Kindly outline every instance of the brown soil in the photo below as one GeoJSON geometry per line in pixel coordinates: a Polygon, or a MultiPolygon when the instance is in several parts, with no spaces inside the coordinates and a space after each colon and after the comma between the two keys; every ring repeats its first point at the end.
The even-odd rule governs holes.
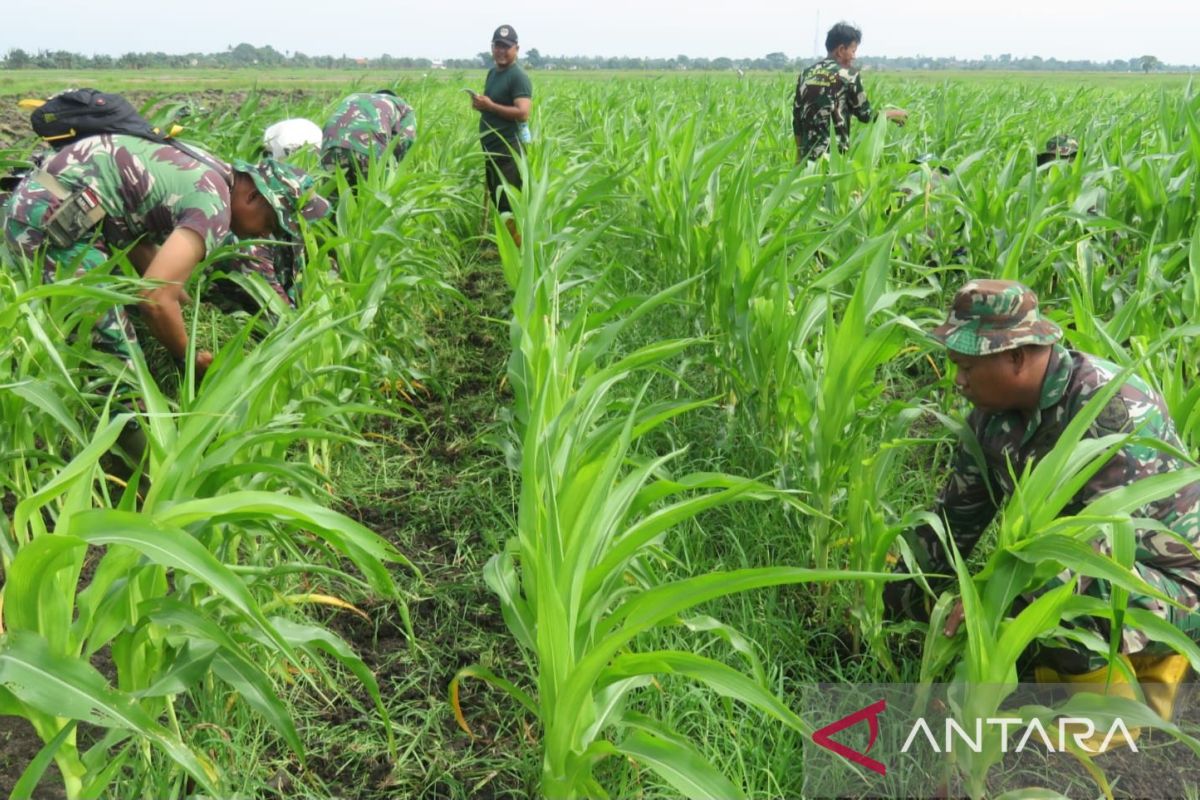
{"type": "MultiPolygon", "coordinates": [[[[42,748],[43,743],[30,724],[24,718],[0,715],[0,796],[7,798],[30,762],[42,748]]],[[[44,774],[33,796],[34,800],[58,800],[66,797],[58,767],[52,763],[44,774]]]]}

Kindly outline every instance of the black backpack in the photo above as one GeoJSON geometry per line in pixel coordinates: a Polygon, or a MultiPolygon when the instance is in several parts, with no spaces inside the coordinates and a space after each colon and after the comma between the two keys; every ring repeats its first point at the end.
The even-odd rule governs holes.
{"type": "Polygon", "coordinates": [[[57,150],[86,137],[104,134],[125,134],[172,146],[217,171],[232,187],[232,174],[205,155],[164,134],[150,123],[121,95],[90,88],[66,90],[53,96],[31,113],[31,124],[35,133],[57,150]]]}
{"type": "Polygon", "coordinates": [[[31,122],[34,132],[57,150],[82,138],[102,134],[125,134],[164,143],[166,138],[136,111],[130,102],[120,95],[87,88],[65,91],[52,97],[31,113],[31,122]]]}

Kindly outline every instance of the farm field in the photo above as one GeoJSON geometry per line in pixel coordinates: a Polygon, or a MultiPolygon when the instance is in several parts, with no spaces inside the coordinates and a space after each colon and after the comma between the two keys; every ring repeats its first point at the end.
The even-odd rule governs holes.
{"type": "MultiPolygon", "coordinates": [[[[418,111],[418,141],[401,165],[339,195],[333,217],[304,231],[308,258],[301,303],[272,325],[200,302],[208,275],[194,275],[193,339],[221,349],[200,387],[150,346],[128,392],[87,363],[87,332],[103,306],[133,297],[138,282],[87,277],[42,289],[35,269],[6,260],[0,278],[3,531],[0,535],[0,796],[253,798],[798,797],[804,795],[805,687],[820,683],[913,684],[981,674],[1009,677],[996,637],[1050,638],[1067,617],[1005,622],[996,607],[982,629],[945,638],[915,622],[885,623],[881,598],[898,539],[933,504],[966,406],[953,390],[944,353],[927,335],[967,277],[1017,278],[1034,288],[1071,345],[1133,369],[1165,397],[1191,459],[1200,449],[1200,355],[1191,326],[1200,314],[1200,96],[1179,76],[870,75],[872,102],[907,108],[908,126],[855,125],[850,153],[797,169],[788,117],[795,75],[537,74],[527,188],[514,203],[521,248],[485,213],[476,120],[461,88],[481,86],[483,73],[0,74],[0,166],[21,162],[35,143],[15,99],[87,83],[128,93],[153,121],[182,123],[185,137],[226,158],[257,158],[263,128],[290,115],[321,121],[345,92],[390,86],[418,111]],[[111,476],[103,456],[128,422],[142,427],[151,443],[145,483],[111,476]],[[1080,139],[1079,158],[1036,171],[1033,155],[1060,132],[1080,139]]],[[[1054,534],[1055,503],[1087,459],[1065,448],[1059,473],[1033,475],[968,562],[981,590],[1030,540],[1054,534]]],[[[1170,778],[1140,771],[1110,787],[1115,796],[1195,796],[1199,774],[1181,766],[1170,778]]],[[[982,760],[962,765],[961,795],[997,796],[1000,772],[982,760]]],[[[1063,776],[1080,796],[1101,796],[1097,775],[1080,764],[1063,776]]],[[[1184,713],[1178,735],[1200,751],[1200,714],[1184,713]]],[[[1120,527],[1136,505],[1078,524],[1120,527]]]]}

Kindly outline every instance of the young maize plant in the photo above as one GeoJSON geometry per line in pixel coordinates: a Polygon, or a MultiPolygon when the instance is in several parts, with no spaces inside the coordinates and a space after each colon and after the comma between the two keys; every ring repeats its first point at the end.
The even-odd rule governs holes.
{"type": "Polygon", "coordinates": [[[728,780],[692,745],[662,723],[626,707],[637,689],[650,685],[655,675],[676,674],[699,682],[803,733],[809,730],[801,718],[757,680],[711,657],[677,650],[636,651],[638,636],[656,626],[679,624],[682,613],[702,603],[748,589],[790,583],[861,579],[866,574],[772,566],[667,580],[656,575],[652,554],[664,545],[666,534],[703,511],[736,501],[787,497],[756,481],[712,472],[672,477],[666,468],[679,453],[644,456],[635,445],[666,421],[701,405],[706,401],[645,402],[653,377],[627,388],[639,375],[666,372],[670,361],[698,342],[689,339],[656,342],[624,354],[614,350],[619,336],[631,323],[673,302],[688,286],[680,283],[650,297],[629,297],[607,306],[600,301],[606,269],[581,282],[577,267],[605,226],[585,228],[591,199],[606,189],[606,178],[588,185],[589,168],[552,166],[554,153],[539,152],[521,194],[513,193],[514,216],[525,240],[520,250],[497,224],[505,272],[514,290],[510,378],[514,391],[514,434],[519,440],[520,501],[515,536],[489,561],[484,578],[498,595],[506,623],[527,656],[537,689],[532,695],[478,665],[460,671],[450,689],[461,724],[466,725],[459,703],[459,682],[476,676],[504,689],[540,720],[543,733],[542,794],[555,798],[608,796],[593,774],[598,762],[622,754],[649,768],[676,791],[688,796],[740,797],[743,791],[728,780]]]}
{"type": "Polygon", "coordinates": [[[262,716],[303,763],[303,745],[276,685],[293,671],[309,683],[312,668],[331,681],[321,659],[331,656],[360,681],[379,713],[384,738],[393,743],[388,716],[374,676],[346,643],[325,628],[268,612],[316,603],[348,608],[348,602],[330,594],[296,589],[291,575],[308,573],[358,592],[368,591],[404,606],[387,564],[412,565],[381,537],[317,502],[327,497],[316,474],[287,458],[297,441],[352,437],[339,420],[344,411],[335,385],[322,387],[295,367],[339,322],[315,323],[314,312],[300,313],[247,352],[248,325],[219,351],[200,394],[189,374],[177,408],[167,401],[137,353],[133,369],[102,363],[93,384],[136,386],[145,414],[112,413],[109,398],[93,435],[85,435],[75,415],[90,411],[89,398],[65,363],[82,362],[91,327],[103,305],[128,301],[129,294],[95,287],[92,275],[22,291],[13,271],[4,273],[13,330],[30,334],[13,340],[5,360],[29,376],[5,386],[3,401],[14,417],[30,423],[11,435],[62,443],[74,455],[62,465],[16,459],[4,482],[20,494],[3,539],[2,614],[0,618],[0,713],[27,718],[47,745],[22,776],[18,789],[33,789],[51,759],[58,765],[68,798],[102,796],[131,759],[149,763],[154,749],[178,766],[178,792],[189,778],[214,795],[225,792],[220,766],[187,744],[175,716],[175,701],[184,692],[214,692],[218,680],[262,716]],[[103,461],[122,433],[138,424],[144,429],[148,453],[123,490],[119,505],[112,507],[103,461]],[[79,722],[110,730],[85,753],[77,746],[79,722]],[[103,651],[113,667],[107,676],[92,665],[103,651]],[[53,341],[59,337],[79,340],[64,348],[53,341]],[[341,565],[350,564],[366,581],[351,576],[341,565]]]}

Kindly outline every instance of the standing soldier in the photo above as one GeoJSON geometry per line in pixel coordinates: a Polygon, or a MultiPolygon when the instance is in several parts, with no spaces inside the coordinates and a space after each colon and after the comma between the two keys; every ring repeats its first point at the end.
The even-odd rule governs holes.
{"type": "MultiPolygon", "coordinates": [[[[231,233],[243,239],[279,237],[293,240],[298,234],[296,214],[313,221],[328,213],[328,202],[310,194],[312,179],[302,171],[269,159],[257,165],[238,160],[229,165],[198,151],[186,152],[178,147],[133,136],[108,134],[87,137],[62,148],[19,185],[0,214],[7,246],[16,258],[41,259],[45,281],[52,282],[61,274],[79,274],[104,265],[118,249],[127,249],[130,261],[142,276],[161,283],[143,292],[139,308],[151,332],[178,361],[187,355],[188,337],[181,310],[185,284],[195,267],[231,233]]],[[[93,333],[96,349],[127,359],[138,341],[124,309],[117,306],[104,316],[93,333]]],[[[213,361],[210,352],[196,353],[196,368],[201,374],[213,361]]]]}
{"type": "MultiPolygon", "coordinates": [[[[507,196],[499,189],[504,181],[518,189],[523,185],[515,159],[523,155],[522,134],[530,115],[532,94],[531,80],[517,63],[519,48],[517,32],[510,25],[502,25],[495,30],[492,38],[491,51],[495,66],[488,71],[483,94],[472,94],[472,107],[480,113],[479,131],[485,156],[485,180],[488,202],[494,198],[501,213],[512,211],[507,196]]],[[[510,218],[505,221],[509,231],[518,247],[521,240],[514,221],[510,218]]]]}
{"type": "Polygon", "coordinates": [[[349,183],[354,185],[360,175],[365,176],[372,161],[381,161],[390,153],[398,163],[403,159],[416,138],[416,116],[412,108],[392,91],[384,89],[376,92],[351,94],[343,100],[322,127],[321,161],[326,168],[343,170],[349,183]]]}
{"type": "MultiPolygon", "coordinates": [[[[1117,378],[1120,368],[1095,356],[1062,347],[1062,329],[1041,315],[1035,293],[1015,281],[972,280],[957,292],[946,322],[933,331],[957,368],[956,387],[974,407],[967,420],[983,458],[978,462],[966,445],[959,445],[953,460],[953,473],[941,491],[936,509],[964,559],[970,554],[1006,498],[1012,495],[1017,476],[1051,451],[1088,400],[1117,378]]],[[[1200,543],[1200,482],[1191,482],[1169,496],[1148,503],[1136,513],[1152,524],[1137,531],[1133,573],[1181,604],[1183,609],[1149,596],[1130,596],[1129,606],[1160,616],[1194,638],[1200,631],[1200,564],[1194,548],[1200,543]]],[[[1188,466],[1177,453],[1185,452],[1163,399],[1134,374],[1124,380],[1084,435],[1091,440],[1113,434],[1136,434],[1138,438],[1126,440],[1078,491],[1063,513],[1076,516],[1095,499],[1148,477],[1184,470],[1188,466]],[[1173,449],[1161,451],[1143,442],[1157,438],[1173,449]]],[[[1081,646],[1046,649],[1037,654],[1037,679],[1042,682],[1102,683],[1109,677],[1105,658],[1081,646]]],[[[1178,685],[1187,670],[1187,660],[1151,643],[1141,629],[1125,627],[1120,649],[1138,673],[1170,688],[1178,685]]],[[[949,556],[931,527],[923,526],[911,536],[914,554],[925,572],[954,573],[949,556]]],[[[895,582],[885,587],[885,601],[892,613],[920,614],[911,582],[895,582]]],[[[1078,591],[1107,601],[1110,593],[1108,582],[1081,575],[1078,591]]],[[[1107,621],[1082,615],[1071,623],[1096,629],[1107,640],[1107,621]]],[[[951,613],[945,633],[954,634],[963,619],[961,604],[951,613]]],[[[1165,703],[1157,710],[1169,717],[1165,703]]]]}
{"type": "MultiPolygon", "coordinates": [[[[861,31],[845,22],[840,22],[831,28],[826,37],[827,57],[805,69],[798,80],[793,109],[793,128],[797,149],[797,164],[820,158],[829,148],[831,122],[837,137],[840,150],[844,152],[849,147],[850,117],[854,116],[862,122],[869,122],[874,115],[862,84],[860,71],[851,67],[861,40],[861,31]]],[[[887,109],[884,113],[886,118],[903,126],[908,113],[900,109],[887,109]]]]}

